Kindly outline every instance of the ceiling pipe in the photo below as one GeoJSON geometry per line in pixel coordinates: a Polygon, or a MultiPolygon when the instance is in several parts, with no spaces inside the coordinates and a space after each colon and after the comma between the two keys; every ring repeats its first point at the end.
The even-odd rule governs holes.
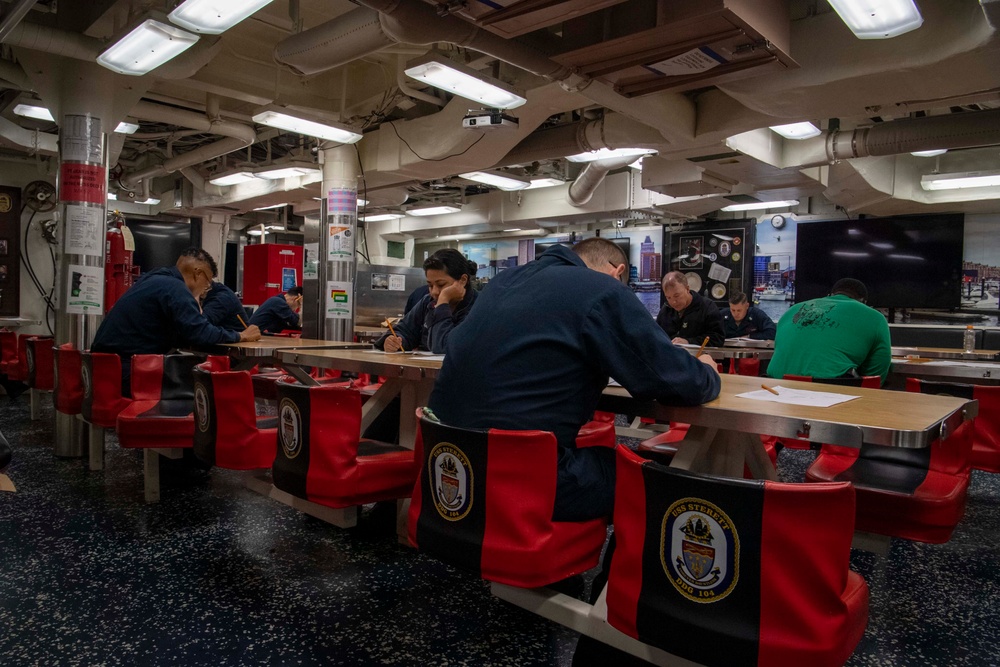
{"type": "Polygon", "coordinates": [[[12,47],[20,47],[52,54],[84,60],[94,61],[104,49],[104,43],[100,40],[80,34],[40,25],[22,22],[12,29],[2,42],[12,47]]]}
{"type": "Polygon", "coordinates": [[[233,152],[244,148],[249,144],[241,139],[231,137],[199,147],[175,157],[169,159],[160,164],[147,167],[125,175],[120,180],[122,187],[131,190],[138,186],[143,180],[163,176],[233,152]]]}
{"type": "Polygon", "coordinates": [[[210,118],[204,113],[175,108],[142,100],[135,105],[130,113],[133,117],[143,120],[181,126],[189,129],[203,131],[244,141],[244,146],[257,142],[257,136],[253,128],[245,124],[216,118],[210,118]]]}
{"type": "Polygon", "coordinates": [[[841,160],[873,156],[884,156],[909,153],[922,150],[975,148],[1000,145],[1000,109],[983,110],[887,121],[870,127],[829,131],[811,139],[785,142],[783,168],[821,166],[841,160]]]}
{"type": "Polygon", "coordinates": [[[591,162],[586,165],[577,178],[570,186],[567,191],[567,200],[571,205],[579,207],[588,203],[596,190],[604,180],[610,171],[625,167],[639,158],[635,156],[620,158],[613,158],[591,162]]]}
{"type": "Polygon", "coordinates": [[[0,138],[9,142],[26,151],[30,154],[38,154],[50,156],[58,154],[57,142],[58,138],[54,135],[26,129],[15,123],[4,118],[0,117],[0,138]]]}
{"type": "Polygon", "coordinates": [[[32,8],[36,4],[37,0],[19,0],[7,13],[0,22],[0,43],[4,42],[9,33],[16,27],[32,8]]]}

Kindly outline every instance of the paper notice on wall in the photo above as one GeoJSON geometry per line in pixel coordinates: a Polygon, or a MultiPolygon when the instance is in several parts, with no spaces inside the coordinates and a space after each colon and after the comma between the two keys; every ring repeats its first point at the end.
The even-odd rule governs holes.
{"type": "Polygon", "coordinates": [[[388,283],[388,287],[389,291],[405,291],[405,276],[398,274],[389,274],[388,283]]]}
{"type": "Polygon", "coordinates": [[[664,75],[671,76],[677,76],[688,75],[706,71],[726,62],[723,58],[710,49],[704,47],[700,47],[671,58],[658,62],[646,65],[647,68],[664,75]]]}
{"type": "Polygon", "coordinates": [[[100,207],[90,207],[81,205],[67,204],[65,218],[65,233],[66,253],[93,256],[103,256],[105,252],[105,237],[104,210],[100,207]]]}
{"type": "Polygon", "coordinates": [[[330,224],[328,227],[329,234],[328,249],[328,261],[352,261],[354,253],[354,233],[352,225],[346,225],[330,224]]]}
{"type": "Polygon", "coordinates": [[[351,319],[353,308],[353,292],[354,288],[353,283],[349,282],[333,281],[327,281],[326,316],[327,319],[351,319]]]}
{"type": "Polygon", "coordinates": [[[303,280],[314,280],[318,278],[319,248],[319,242],[313,243],[304,243],[304,257],[303,280]]]}
{"type": "Polygon", "coordinates": [[[66,286],[67,301],[66,312],[73,314],[88,314],[97,315],[102,314],[104,291],[103,268],[69,264],[66,278],[68,282],[66,286]]]}
{"type": "Polygon", "coordinates": [[[729,278],[732,272],[732,269],[723,266],[717,263],[712,263],[708,273],[708,278],[721,282],[726,282],[729,278]]]}
{"type": "Polygon", "coordinates": [[[62,161],[87,162],[100,164],[103,160],[101,121],[98,117],[79,115],[65,115],[60,130],[60,143],[61,153],[60,157],[62,161]]]}

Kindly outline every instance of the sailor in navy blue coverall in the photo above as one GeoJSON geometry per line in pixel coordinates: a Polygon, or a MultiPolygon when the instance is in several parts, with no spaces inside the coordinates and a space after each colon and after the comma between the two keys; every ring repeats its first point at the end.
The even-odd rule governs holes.
{"type": "Polygon", "coordinates": [[[176,348],[195,347],[207,347],[223,343],[258,340],[260,336],[259,330],[253,326],[239,333],[226,330],[210,323],[200,309],[199,298],[210,286],[216,271],[214,260],[203,249],[189,248],[182,253],[174,267],[157,269],[144,275],[116,302],[99,327],[91,347],[92,351],[118,354],[122,358],[123,394],[130,396],[130,368],[132,354],[164,354],[176,348]]]}
{"type": "Polygon", "coordinates": [[[620,249],[603,238],[584,240],[572,248],[557,246],[528,264],[501,272],[480,294],[477,305],[461,325],[451,331],[444,360],[428,405],[443,423],[463,428],[537,429],[555,432],[560,449],[554,520],[585,520],[611,514],[614,492],[614,455],[612,449],[599,447],[576,449],[574,440],[581,426],[590,420],[610,375],[638,399],[657,399],[670,404],[695,405],[714,399],[721,389],[714,362],[706,355],[699,359],[673,345],[632,292],[618,279],[629,265],[620,249]]]}
{"type": "Polygon", "coordinates": [[[206,318],[213,324],[229,331],[239,332],[244,330],[247,318],[245,309],[237,296],[229,287],[219,282],[213,282],[211,287],[205,295],[202,302],[202,311],[206,318]]]}
{"type": "Polygon", "coordinates": [[[423,264],[429,292],[419,300],[394,327],[395,336],[388,332],[373,343],[376,347],[391,352],[401,350],[427,350],[437,354],[445,353],[445,344],[452,329],[462,322],[470,311],[478,295],[470,283],[471,278],[475,277],[477,267],[455,249],[442,249],[432,254],[423,264]]]}
{"type": "Polygon", "coordinates": [[[750,304],[745,294],[735,290],[730,296],[729,302],[730,308],[721,311],[723,319],[726,338],[748,337],[755,340],[774,340],[776,332],[776,324],[763,310],[750,304]]]}
{"type": "Polygon", "coordinates": [[[268,298],[252,315],[249,324],[258,326],[263,333],[278,333],[285,330],[296,330],[300,329],[299,317],[296,311],[301,307],[302,297],[302,287],[293,287],[283,294],[268,298]]]}

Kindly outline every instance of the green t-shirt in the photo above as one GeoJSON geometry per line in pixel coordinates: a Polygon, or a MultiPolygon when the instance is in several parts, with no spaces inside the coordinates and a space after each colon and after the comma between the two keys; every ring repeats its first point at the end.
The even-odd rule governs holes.
{"type": "Polygon", "coordinates": [[[845,295],[833,295],[796,304],[782,316],[777,326],[774,355],[768,366],[767,372],[770,377],[781,379],[785,374],[806,375],[821,379],[842,377],[853,369],[860,375],[880,375],[884,384],[891,365],[891,349],[888,323],[881,313],[845,295]]]}

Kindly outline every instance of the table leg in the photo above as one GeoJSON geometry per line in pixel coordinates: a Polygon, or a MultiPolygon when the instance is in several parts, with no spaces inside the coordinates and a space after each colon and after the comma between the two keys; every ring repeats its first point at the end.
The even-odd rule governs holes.
{"type": "Polygon", "coordinates": [[[400,393],[404,385],[403,381],[395,378],[391,378],[386,380],[378,390],[366,401],[362,407],[361,431],[362,435],[372,424],[375,420],[389,405],[400,393]]]}
{"type": "Polygon", "coordinates": [[[296,497],[282,490],[276,488],[266,475],[266,471],[249,471],[244,477],[244,485],[249,489],[316,518],[340,528],[350,528],[356,526],[359,512],[359,507],[333,508],[296,497]]]}
{"type": "Polygon", "coordinates": [[[415,415],[416,408],[425,406],[433,387],[433,381],[424,379],[419,382],[408,382],[403,385],[401,392],[399,444],[409,449],[414,449],[418,424],[415,415]]]}
{"type": "Polygon", "coordinates": [[[104,469],[104,428],[90,423],[89,428],[89,470],[96,471],[104,469]]]}
{"type": "Polygon", "coordinates": [[[30,418],[33,422],[39,419],[40,412],[41,392],[34,388],[29,389],[30,403],[30,418]]]}
{"type": "Polygon", "coordinates": [[[320,384],[316,379],[311,377],[302,367],[292,364],[282,364],[279,366],[301,383],[307,386],[319,386],[320,384]]]}
{"type": "Polygon", "coordinates": [[[159,455],[152,449],[144,449],[143,453],[144,485],[144,497],[146,503],[152,503],[159,502],[160,498],[159,467],[159,455]]]}

